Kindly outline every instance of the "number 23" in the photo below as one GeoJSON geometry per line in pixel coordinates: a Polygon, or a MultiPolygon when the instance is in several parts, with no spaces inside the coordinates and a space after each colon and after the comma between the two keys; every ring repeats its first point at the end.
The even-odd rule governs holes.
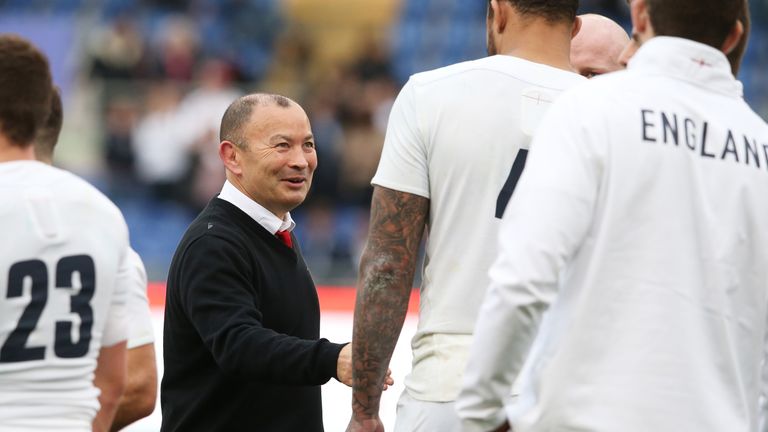
{"type": "MultiPolygon", "coordinates": [[[[26,278],[31,278],[31,300],[24,310],[16,326],[0,349],[0,363],[20,362],[45,359],[46,346],[27,346],[28,337],[35,329],[48,299],[48,269],[43,261],[35,259],[14,263],[9,270],[6,298],[14,298],[23,296],[24,282],[26,278]]],[[[58,358],[77,358],[85,356],[89,350],[93,320],[93,311],[90,304],[95,288],[95,266],[92,258],[87,255],[78,255],[61,258],[58,262],[55,271],[57,289],[73,288],[72,277],[75,272],[79,273],[81,282],[81,290],[70,298],[70,311],[80,316],[79,337],[75,343],[72,337],[72,322],[66,321],[55,322],[54,353],[58,358]]]]}

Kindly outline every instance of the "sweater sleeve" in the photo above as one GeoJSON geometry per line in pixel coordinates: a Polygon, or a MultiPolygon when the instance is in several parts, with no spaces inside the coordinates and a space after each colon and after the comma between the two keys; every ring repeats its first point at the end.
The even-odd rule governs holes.
{"type": "Polygon", "coordinates": [[[241,247],[226,239],[211,235],[206,235],[190,244],[182,259],[180,275],[181,303],[191,323],[215,361],[222,370],[228,373],[275,384],[308,385],[319,385],[336,376],[338,355],[344,345],[332,343],[325,339],[307,340],[275,332],[262,324],[262,313],[257,307],[259,302],[255,295],[250,276],[255,270],[250,265],[241,247]]]}

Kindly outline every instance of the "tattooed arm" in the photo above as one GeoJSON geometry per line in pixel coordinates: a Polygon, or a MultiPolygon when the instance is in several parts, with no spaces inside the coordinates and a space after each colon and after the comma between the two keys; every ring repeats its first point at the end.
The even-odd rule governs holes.
{"type": "Polygon", "coordinates": [[[375,186],[372,200],[370,229],[366,247],[361,260],[355,309],[352,349],[353,353],[353,415],[347,431],[383,431],[378,414],[383,381],[406,315],[416,264],[418,250],[429,212],[429,200],[420,196],[375,186]]]}

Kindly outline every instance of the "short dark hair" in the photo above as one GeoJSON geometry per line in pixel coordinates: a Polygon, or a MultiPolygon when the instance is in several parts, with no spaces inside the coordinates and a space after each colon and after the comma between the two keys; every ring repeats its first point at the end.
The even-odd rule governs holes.
{"type": "Polygon", "coordinates": [[[740,69],[741,63],[747,47],[751,25],[750,9],[748,0],[743,0],[743,4],[741,12],[739,16],[739,21],[742,23],[744,31],[742,36],[738,43],[735,47],[727,56],[734,76],[737,76],[740,69]]]}
{"type": "Polygon", "coordinates": [[[13,145],[24,147],[31,145],[39,129],[46,121],[50,108],[50,101],[53,90],[49,64],[44,54],[28,41],[16,35],[0,34],[0,130],[9,140],[13,145]]]}
{"type": "Polygon", "coordinates": [[[221,122],[220,133],[220,140],[232,142],[241,149],[247,148],[247,144],[243,135],[243,130],[248,121],[251,117],[255,106],[262,106],[275,105],[284,108],[289,108],[294,101],[282,95],[263,93],[255,93],[240,97],[231,104],[225,112],[221,122]]]}
{"type": "MultiPolygon", "coordinates": [[[[571,22],[575,21],[579,4],[579,0],[498,0],[499,2],[504,1],[509,2],[521,15],[529,15],[543,18],[549,22],[553,23],[562,21],[571,22]]],[[[493,18],[493,12],[490,6],[490,0],[489,0],[488,9],[488,17],[493,18]]]]}
{"type": "Polygon", "coordinates": [[[661,36],[671,36],[689,39],[720,49],[742,13],[744,6],[743,0],[646,0],[650,20],[656,35],[661,36]]]}
{"type": "Polygon", "coordinates": [[[50,112],[44,125],[38,131],[34,144],[35,155],[38,160],[43,160],[47,161],[52,159],[55,146],[56,146],[62,127],[63,121],[63,111],[62,102],[59,89],[55,88],[52,94],[50,106],[50,112]]]}

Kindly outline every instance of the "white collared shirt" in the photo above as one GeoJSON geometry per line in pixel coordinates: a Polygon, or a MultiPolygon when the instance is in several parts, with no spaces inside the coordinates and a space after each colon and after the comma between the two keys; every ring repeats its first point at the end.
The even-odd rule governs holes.
{"type": "Polygon", "coordinates": [[[227,179],[218,198],[229,202],[237,207],[253,219],[273,235],[280,231],[292,231],[296,225],[288,211],[283,219],[281,219],[261,205],[254,201],[233,185],[227,179]]]}
{"type": "Polygon", "coordinates": [[[756,430],[768,300],[768,126],[740,97],[740,86],[733,77],[725,55],[709,46],[683,39],[658,36],[643,44],[626,71],[600,76],[560,96],[546,116],[533,141],[527,165],[501,224],[498,256],[489,273],[492,281],[481,309],[457,408],[467,431],[494,429],[507,416],[516,432],[563,431],[746,432],[756,430]],[[504,400],[519,375],[520,395],[513,405],[504,400]]]}

